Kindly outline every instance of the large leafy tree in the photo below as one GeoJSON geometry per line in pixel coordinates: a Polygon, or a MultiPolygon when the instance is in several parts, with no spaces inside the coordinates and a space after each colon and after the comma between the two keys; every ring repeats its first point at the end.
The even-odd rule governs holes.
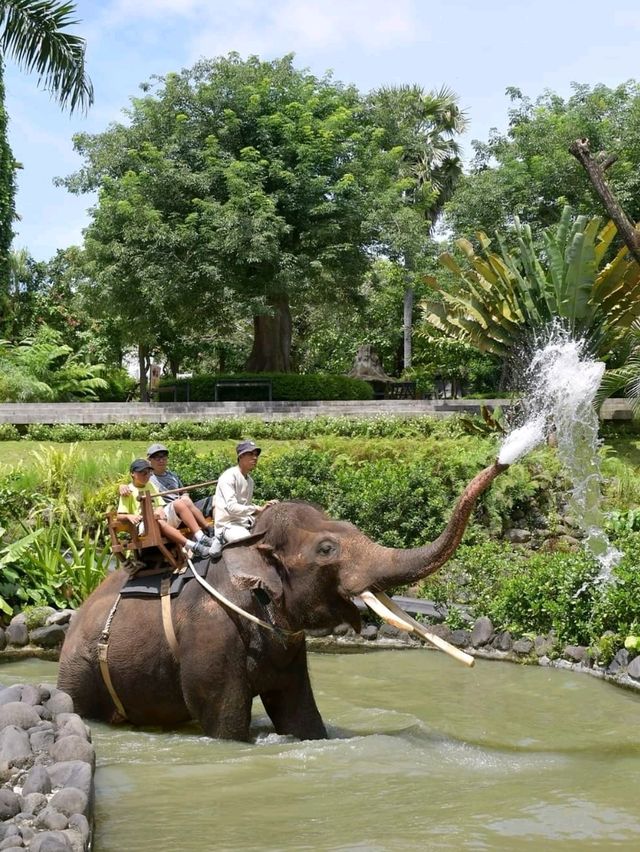
{"type": "Polygon", "coordinates": [[[367,248],[372,240],[365,224],[372,192],[395,167],[394,155],[383,151],[374,127],[367,123],[359,92],[325,77],[319,78],[294,68],[291,56],[270,62],[231,56],[199,62],[191,69],[156,80],[142,98],[132,100],[129,126],[115,125],[103,134],[76,136],[76,147],[87,161],[84,169],[64,182],[73,191],[101,190],[85,241],[96,287],[97,305],[119,313],[123,324],[131,326],[140,317],[148,318],[144,348],[159,346],[160,325],[202,336],[240,316],[253,317],[254,339],[246,366],[252,370],[290,370],[292,314],[318,302],[342,301],[355,291],[368,262],[367,248]]]}
{"type": "Polygon", "coordinates": [[[615,88],[573,84],[573,93],[567,100],[548,90],[534,101],[515,88],[506,90],[512,101],[507,131],[503,134],[494,129],[486,142],[473,141],[475,154],[470,171],[461,181],[447,207],[447,223],[456,235],[471,238],[478,229],[490,234],[512,225],[516,215],[522,223],[531,225],[534,234],[557,222],[564,206],[569,203],[578,213],[591,214],[595,212],[606,214],[584,171],[568,150],[575,139],[588,138],[592,152],[604,151],[617,157],[617,161],[607,172],[607,178],[615,195],[633,220],[640,220],[640,83],[629,81],[615,88]]]}
{"type": "MultiPolygon", "coordinates": [[[[558,224],[543,231],[543,250],[536,249],[530,226],[515,220],[514,245],[510,248],[499,238],[499,251],[491,251],[491,242],[483,232],[477,236],[482,249],[477,254],[469,241],[461,237],[456,243],[465,260],[461,263],[447,252],[440,259],[444,267],[458,279],[458,290],[450,292],[441,289],[441,299],[429,299],[423,303],[426,334],[431,327],[451,338],[467,343],[482,352],[489,352],[507,359],[522,351],[553,322],[559,321],[575,336],[586,338],[593,353],[609,361],[624,348],[624,337],[640,314],[640,268],[624,246],[607,262],[617,230],[611,221],[601,228],[599,217],[573,216],[567,206],[558,224]]],[[[432,286],[439,287],[435,278],[432,286]]]]}
{"type": "Polygon", "coordinates": [[[462,165],[457,137],[467,128],[466,116],[459,108],[457,96],[447,88],[426,92],[415,84],[382,88],[371,93],[367,102],[375,125],[380,126],[383,143],[388,150],[396,153],[396,180],[380,188],[373,214],[376,235],[380,250],[403,267],[405,278],[403,321],[404,336],[403,367],[410,368],[412,361],[412,332],[414,293],[417,277],[424,271],[425,257],[433,253],[430,234],[446,202],[450,199],[462,172],[462,165]]]}
{"type": "Polygon", "coordinates": [[[93,88],[85,68],[85,41],[78,36],[68,32],[68,28],[78,23],[74,20],[75,3],[61,3],[54,0],[3,0],[0,4],[0,309],[8,299],[7,290],[9,275],[9,250],[13,236],[12,223],[14,216],[15,181],[14,176],[16,166],[7,141],[7,119],[4,104],[3,70],[5,57],[11,57],[24,71],[37,73],[39,83],[55,97],[63,108],[67,108],[72,112],[78,108],[85,109],[93,102],[93,88]]]}

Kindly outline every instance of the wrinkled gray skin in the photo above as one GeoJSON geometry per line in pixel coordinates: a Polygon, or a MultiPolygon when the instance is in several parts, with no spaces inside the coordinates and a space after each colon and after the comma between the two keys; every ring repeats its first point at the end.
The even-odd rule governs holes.
{"type": "MultiPolygon", "coordinates": [[[[305,739],[326,737],[326,731],[315,702],[308,674],[304,635],[281,638],[226,609],[191,579],[172,605],[174,626],[179,645],[179,664],[174,661],[164,635],[159,598],[122,598],[113,621],[109,646],[109,666],[112,682],[132,724],[174,726],[193,718],[199,721],[205,733],[211,737],[248,740],[252,699],[259,694],[277,732],[305,739]]],[[[345,621],[359,631],[361,618],[351,598],[368,589],[379,591],[418,580],[437,570],[452,554],[459,542],[477,498],[506,466],[496,463],[476,476],[464,492],[445,531],[434,543],[418,549],[396,550],[377,545],[349,523],[332,520],[316,508],[306,503],[278,503],[261,513],[252,540],[225,548],[221,561],[208,565],[207,581],[240,607],[289,631],[335,626],[345,621]]],[[[118,717],[99,670],[96,645],[115,597],[127,578],[122,569],[109,576],[88,599],[74,617],[61,653],[58,686],[72,696],[77,713],[92,718],[115,722],[118,717]]]]}

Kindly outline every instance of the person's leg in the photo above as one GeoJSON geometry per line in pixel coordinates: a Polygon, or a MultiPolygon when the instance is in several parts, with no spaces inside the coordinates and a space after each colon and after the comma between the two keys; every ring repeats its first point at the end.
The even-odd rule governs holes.
{"type": "Polygon", "coordinates": [[[180,500],[173,501],[173,508],[175,512],[180,519],[188,528],[193,536],[201,532],[201,527],[190,508],[187,504],[180,500]]]}
{"type": "Polygon", "coordinates": [[[214,508],[214,501],[213,494],[211,494],[205,498],[195,501],[194,505],[196,506],[205,518],[213,518],[214,508]]]}
{"type": "Polygon", "coordinates": [[[238,541],[251,535],[250,530],[240,525],[234,524],[230,524],[225,526],[222,532],[223,538],[226,543],[238,541]]]}
{"type": "Polygon", "coordinates": [[[208,524],[202,512],[198,507],[191,499],[191,498],[186,495],[173,502],[184,503],[190,511],[202,530],[206,531],[208,524]]]}
{"type": "Polygon", "coordinates": [[[162,535],[170,541],[183,547],[189,542],[177,529],[173,528],[170,524],[163,520],[158,519],[158,524],[162,535]]]}

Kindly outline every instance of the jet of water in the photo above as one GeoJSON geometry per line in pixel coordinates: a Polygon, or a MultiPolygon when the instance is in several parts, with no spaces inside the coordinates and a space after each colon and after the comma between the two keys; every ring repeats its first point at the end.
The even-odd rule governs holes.
{"type": "Polygon", "coordinates": [[[604,364],[589,357],[584,342],[574,339],[565,331],[557,327],[550,331],[547,341],[536,349],[526,371],[525,421],[521,427],[511,432],[504,441],[498,458],[500,462],[510,464],[544,441],[550,431],[555,430],[559,457],[568,471],[572,484],[572,510],[585,534],[585,544],[601,565],[599,580],[609,580],[613,566],[618,562],[621,555],[609,542],[603,530],[604,518],[601,508],[601,477],[598,452],[598,418],[593,402],[605,369],[604,364]]]}

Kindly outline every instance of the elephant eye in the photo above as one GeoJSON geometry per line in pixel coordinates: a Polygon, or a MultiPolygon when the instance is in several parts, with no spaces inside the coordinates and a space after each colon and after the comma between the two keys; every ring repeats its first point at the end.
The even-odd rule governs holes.
{"type": "Polygon", "coordinates": [[[326,557],[336,553],[337,549],[336,545],[333,541],[329,540],[324,540],[319,543],[317,549],[317,553],[322,556],[326,557]]]}

